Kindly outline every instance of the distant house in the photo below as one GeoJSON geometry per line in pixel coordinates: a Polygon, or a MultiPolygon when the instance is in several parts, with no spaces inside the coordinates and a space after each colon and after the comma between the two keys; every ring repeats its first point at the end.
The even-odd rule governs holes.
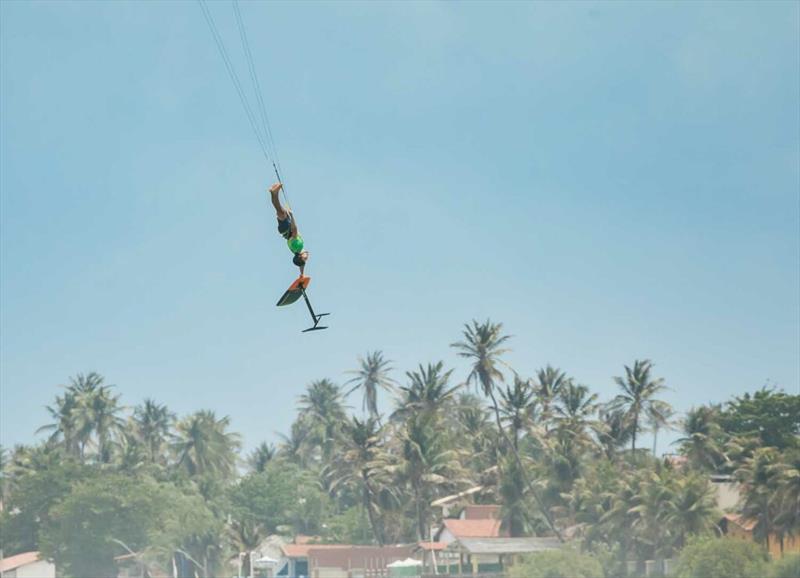
{"type": "Polygon", "coordinates": [[[501,531],[501,524],[500,520],[490,519],[470,520],[454,519],[447,519],[442,521],[442,526],[435,535],[434,542],[441,542],[447,545],[458,539],[465,538],[497,538],[507,534],[501,531]]]}
{"type": "Polygon", "coordinates": [[[455,568],[451,564],[448,571],[452,574],[470,574],[502,572],[517,562],[521,555],[559,549],[564,545],[556,538],[525,537],[521,538],[495,537],[497,538],[461,538],[448,545],[445,551],[454,555],[456,560],[455,568]]]}
{"type": "Polygon", "coordinates": [[[389,574],[388,565],[409,558],[414,550],[413,546],[382,546],[327,544],[287,544],[282,547],[284,560],[279,564],[276,576],[296,577],[305,576],[312,578],[386,578],[389,574]]]}
{"type": "MultiPolygon", "coordinates": [[[[724,535],[736,539],[740,539],[746,541],[757,541],[754,535],[754,530],[756,525],[756,521],[752,519],[747,519],[739,514],[725,514],[719,524],[720,528],[724,535]]],[[[771,556],[775,558],[780,558],[786,554],[795,553],[800,553],[800,536],[794,536],[788,535],[781,538],[773,532],[769,537],[768,544],[768,549],[771,556]]]]}
{"type": "Polygon", "coordinates": [[[423,541],[418,544],[416,551],[420,553],[425,568],[433,571],[434,566],[452,570],[457,567],[458,559],[457,555],[446,547],[459,539],[480,538],[494,538],[507,537],[508,533],[501,529],[501,505],[480,505],[470,504],[462,507],[458,518],[449,518],[443,519],[438,529],[433,532],[433,539],[429,541],[423,541]]]}
{"type": "Polygon", "coordinates": [[[435,532],[433,542],[440,542],[447,545],[460,538],[494,538],[507,536],[507,532],[501,530],[501,523],[500,519],[501,509],[500,505],[468,505],[463,509],[459,518],[450,518],[442,520],[442,526],[435,532]]]}
{"type": "Polygon", "coordinates": [[[277,576],[297,577],[306,576],[310,576],[309,571],[309,554],[312,548],[319,550],[325,548],[346,548],[350,547],[349,545],[329,544],[330,545],[316,544],[310,544],[304,541],[302,543],[290,544],[286,544],[281,547],[281,561],[278,566],[277,576]]]}
{"type": "Polygon", "coordinates": [[[54,564],[40,558],[39,552],[33,551],[5,558],[0,561],[0,572],[4,578],[55,578],[56,574],[54,564]]]}

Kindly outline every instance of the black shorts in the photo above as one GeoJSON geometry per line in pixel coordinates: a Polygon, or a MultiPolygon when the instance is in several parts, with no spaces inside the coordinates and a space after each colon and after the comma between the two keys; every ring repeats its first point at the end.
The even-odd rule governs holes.
{"type": "Polygon", "coordinates": [[[291,216],[287,216],[287,218],[282,220],[278,220],[278,232],[287,240],[291,238],[291,231],[292,225],[291,220],[291,216]]]}

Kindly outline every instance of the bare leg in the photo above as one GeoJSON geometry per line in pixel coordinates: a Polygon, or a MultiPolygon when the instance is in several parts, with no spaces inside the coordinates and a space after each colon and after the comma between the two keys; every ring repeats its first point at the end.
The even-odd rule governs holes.
{"type": "Polygon", "coordinates": [[[271,191],[271,201],[274,208],[275,208],[278,220],[284,220],[288,217],[288,213],[282,206],[280,202],[279,195],[279,191],[271,191]]]}

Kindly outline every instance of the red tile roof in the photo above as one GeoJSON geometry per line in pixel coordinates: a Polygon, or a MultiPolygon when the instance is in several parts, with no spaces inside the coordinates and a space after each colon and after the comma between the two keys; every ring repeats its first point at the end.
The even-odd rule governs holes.
{"type": "Polygon", "coordinates": [[[752,531],[754,528],[757,522],[755,519],[745,519],[742,515],[738,514],[725,514],[723,518],[738,525],[740,527],[747,531],[752,531]]]}
{"type": "Polygon", "coordinates": [[[0,563],[0,571],[4,572],[8,572],[17,568],[39,561],[40,559],[38,551],[32,551],[5,558],[0,563]]]}
{"type": "Polygon", "coordinates": [[[445,528],[449,530],[456,538],[491,538],[500,536],[500,521],[493,519],[467,519],[463,520],[459,519],[445,519],[443,522],[445,528]]]}

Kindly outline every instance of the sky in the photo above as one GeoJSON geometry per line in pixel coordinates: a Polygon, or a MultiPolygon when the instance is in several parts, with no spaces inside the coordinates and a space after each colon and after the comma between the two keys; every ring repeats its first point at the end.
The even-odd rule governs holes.
{"type": "MultiPolygon", "coordinates": [[[[265,191],[273,179],[197,2],[24,2],[0,2],[0,444],[33,443],[51,402],[72,375],[94,371],[103,374],[129,408],[151,397],[181,415],[207,408],[229,417],[248,449],[289,429],[300,393],[316,378],[345,383],[359,356],[378,349],[393,361],[397,380],[420,363],[442,361],[463,381],[468,367],[449,346],[470,319],[499,321],[512,337],[507,361],[523,377],[550,363],[609,399],[616,393],[613,379],[636,359],[650,358],[670,389],[663,396],[680,411],[769,385],[800,392],[800,4],[793,2],[442,3],[438,2],[244,2],[240,4],[292,207],[310,253],[311,298],[318,311],[331,311],[328,331],[300,334],[310,321],[302,305],[278,309],[273,304],[296,276],[265,191]]],[[[244,87],[252,92],[230,2],[208,4],[244,87]]]]}

